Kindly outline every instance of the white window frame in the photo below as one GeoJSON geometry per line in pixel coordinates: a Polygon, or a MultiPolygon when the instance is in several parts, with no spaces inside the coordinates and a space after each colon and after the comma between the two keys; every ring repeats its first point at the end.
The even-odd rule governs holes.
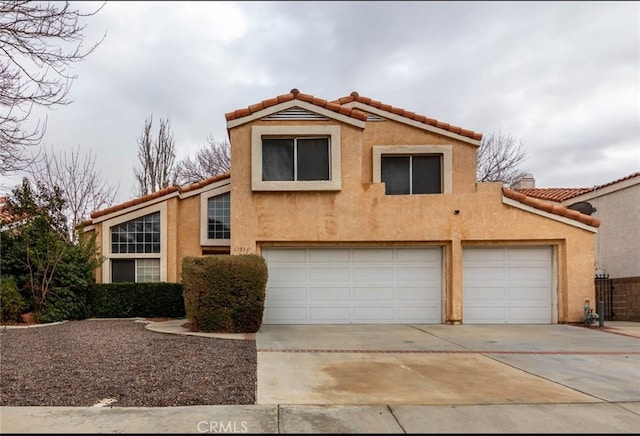
{"type": "MultiPolygon", "coordinates": [[[[201,246],[230,246],[231,242],[231,239],[212,239],[208,238],[208,199],[230,192],[230,183],[221,187],[210,190],[200,194],[200,242],[201,246]]],[[[230,204],[230,214],[232,211],[232,207],[230,204]]],[[[231,203],[233,200],[231,197],[231,203]]]]}
{"type": "Polygon", "coordinates": [[[102,242],[103,252],[109,253],[103,264],[102,273],[102,283],[111,283],[111,259],[160,259],[160,282],[167,281],[167,202],[163,202],[140,209],[102,222],[102,242]],[[112,253],[111,238],[111,227],[151,214],[156,212],[160,212],[160,253],[112,253]]]}
{"type": "Polygon", "coordinates": [[[253,126],[251,130],[252,138],[252,154],[251,159],[252,191],[335,191],[341,189],[341,153],[340,126],[322,125],[298,125],[296,126],[253,126]],[[329,162],[330,166],[329,171],[330,180],[308,181],[262,181],[262,140],[263,136],[281,136],[286,137],[313,136],[317,137],[322,136],[329,137],[330,157],[329,162]]]}
{"type": "Polygon", "coordinates": [[[381,145],[373,147],[373,183],[382,183],[381,178],[381,161],[383,156],[400,155],[410,156],[417,155],[441,155],[442,159],[442,185],[440,194],[419,194],[422,195],[431,195],[452,194],[452,145],[411,145],[391,146],[381,145]]]}

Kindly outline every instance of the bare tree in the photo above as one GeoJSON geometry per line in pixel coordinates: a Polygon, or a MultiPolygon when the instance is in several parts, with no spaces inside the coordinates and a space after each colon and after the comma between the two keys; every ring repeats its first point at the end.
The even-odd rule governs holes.
{"type": "Polygon", "coordinates": [[[80,146],[68,156],[66,152],[61,152],[57,155],[53,153],[53,147],[49,153],[45,148],[41,152],[42,158],[28,169],[36,181],[37,180],[47,189],[53,192],[55,188],[60,190],[64,203],[63,213],[67,220],[68,236],[70,241],[75,240],[74,227],[90,216],[91,212],[111,205],[115,202],[118,192],[118,188],[111,186],[103,177],[100,171],[96,167],[96,156],[92,154],[91,149],[81,160],[80,153],[80,146]]]}
{"type": "Polygon", "coordinates": [[[153,114],[145,122],[143,132],[138,140],[138,150],[139,168],[134,168],[134,173],[139,186],[136,195],[145,195],[175,184],[175,142],[172,134],[170,130],[170,120],[161,118],[159,122],[158,136],[154,139],[152,134],[153,114]]]}
{"type": "Polygon", "coordinates": [[[189,157],[182,160],[176,165],[176,179],[178,183],[182,185],[197,182],[224,173],[229,172],[231,168],[230,146],[228,142],[224,141],[217,141],[211,134],[207,139],[208,145],[201,148],[197,153],[193,160],[189,157]]]}
{"type": "Polygon", "coordinates": [[[31,116],[34,106],[49,107],[71,104],[68,96],[72,83],[78,77],[69,72],[69,67],[74,63],[85,59],[105,38],[85,50],[82,46],[85,25],[80,25],[80,19],[95,15],[104,5],[92,12],[82,13],[77,9],[72,9],[67,2],[0,1],[0,86],[0,175],[25,169],[32,161],[33,156],[26,153],[26,149],[40,143],[46,128],[46,119],[38,122],[33,129],[23,127],[31,116]]]}
{"type": "Polygon", "coordinates": [[[477,180],[482,182],[491,181],[500,181],[509,186],[524,176],[525,172],[519,168],[526,158],[526,151],[524,143],[521,139],[518,143],[512,135],[505,135],[500,132],[496,133],[492,133],[482,139],[480,147],[477,153],[477,180]]]}

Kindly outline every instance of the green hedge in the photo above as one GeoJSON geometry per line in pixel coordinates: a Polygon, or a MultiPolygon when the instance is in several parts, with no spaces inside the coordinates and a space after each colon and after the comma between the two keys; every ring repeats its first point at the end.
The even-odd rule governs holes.
{"type": "Polygon", "coordinates": [[[213,255],[201,257],[187,257],[183,259],[182,276],[186,314],[192,330],[210,332],[255,333],[260,328],[262,321],[267,275],[267,264],[261,256],[249,254],[247,255],[213,255]]]}
{"type": "Polygon", "coordinates": [[[185,317],[185,310],[182,283],[153,282],[151,283],[120,283],[98,284],[93,285],[88,299],[93,316],[106,318],[133,317],[161,317],[180,318],[185,317]]]}
{"type": "Polygon", "coordinates": [[[16,322],[20,320],[20,315],[27,309],[28,305],[27,303],[20,293],[16,284],[16,283],[12,277],[2,277],[0,280],[0,296],[1,318],[2,322],[9,321],[16,322]]]}

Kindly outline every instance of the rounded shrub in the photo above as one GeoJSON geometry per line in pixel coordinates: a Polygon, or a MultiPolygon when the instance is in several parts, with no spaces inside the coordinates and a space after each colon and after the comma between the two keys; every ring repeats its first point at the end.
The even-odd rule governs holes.
{"type": "Polygon", "coordinates": [[[210,332],[254,333],[259,329],[262,323],[267,276],[267,264],[261,256],[250,254],[244,255],[214,255],[199,257],[187,257],[183,260],[182,273],[186,314],[192,330],[210,332]]]}

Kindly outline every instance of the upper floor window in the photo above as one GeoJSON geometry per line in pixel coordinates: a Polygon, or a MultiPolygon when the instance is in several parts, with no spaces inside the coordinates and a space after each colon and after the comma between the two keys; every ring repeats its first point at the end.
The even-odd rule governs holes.
{"type": "Polygon", "coordinates": [[[111,227],[111,253],[160,253],[160,212],[156,212],[111,227]]]}
{"type": "Polygon", "coordinates": [[[442,193],[442,155],[410,155],[408,156],[396,155],[381,156],[381,180],[385,185],[385,194],[390,195],[419,194],[434,194],[442,193]]]}
{"type": "Polygon", "coordinates": [[[230,239],[230,194],[228,191],[227,193],[213,197],[208,198],[207,203],[208,239],[222,239],[226,240],[230,239]]]}
{"type": "Polygon", "coordinates": [[[379,145],[373,146],[373,171],[372,178],[373,183],[385,183],[385,195],[436,194],[452,194],[453,164],[452,145],[441,145],[379,145]]]}
{"type": "Polygon", "coordinates": [[[303,181],[330,180],[330,141],[328,137],[313,138],[309,137],[292,138],[262,138],[262,181],[303,181]]]}
{"type": "Polygon", "coordinates": [[[251,171],[252,189],[256,191],[335,191],[341,189],[341,127],[337,125],[275,125],[271,126],[261,125],[252,127],[251,171]]]}

